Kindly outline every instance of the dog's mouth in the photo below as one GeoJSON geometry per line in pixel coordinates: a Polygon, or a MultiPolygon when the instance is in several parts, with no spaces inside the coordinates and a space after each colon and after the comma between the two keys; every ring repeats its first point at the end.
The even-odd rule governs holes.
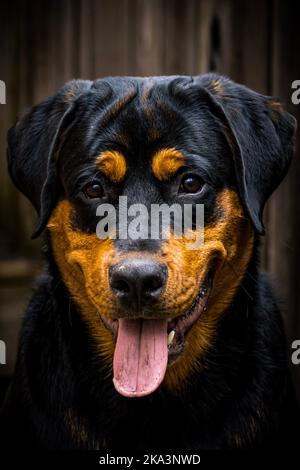
{"type": "Polygon", "coordinates": [[[141,397],[150,394],[156,390],[163,381],[168,364],[172,364],[183,352],[187,333],[197,321],[206,308],[212,285],[212,276],[210,272],[206,277],[196,298],[191,306],[183,315],[170,319],[146,319],[142,317],[132,319],[123,317],[117,320],[112,320],[101,315],[101,320],[108,330],[110,330],[116,342],[113,363],[113,382],[116,389],[120,394],[126,397],[141,397]]]}

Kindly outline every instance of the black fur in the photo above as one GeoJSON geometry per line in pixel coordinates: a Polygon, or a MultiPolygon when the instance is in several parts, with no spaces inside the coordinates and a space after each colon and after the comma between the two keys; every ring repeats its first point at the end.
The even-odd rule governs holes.
{"type": "MultiPolygon", "coordinates": [[[[160,390],[146,398],[127,399],[117,394],[113,386],[110,372],[93,352],[93,345],[78,308],[72,301],[55,263],[51,250],[51,244],[46,233],[47,256],[46,268],[24,318],[15,374],[2,411],[1,420],[2,442],[18,447],[55,449],[90,448],[147,451],[154,449],[248,449],[280,445],[293,445],[296,441],[296,409],[288,371],[284,336],[280,314],[267,277],[259,273],[258,234],[249,267],[232,304],[219,323],[216,341],[204,358],[204,368],[192,377],[182,392],[160,390]],[[84,445],[67,431],[63,417],[71,407],[77,419],[85,424],[89,434],[84,445]]],[[[147,166],[150,154],[162,147],[178,147],[188,156],[190,167],[198,171],[207,186],[199,201],[206,204],[206,223],[216,216],[215,197],[224,187],[237,188],[246,211],[257,233],[263,233],[262,214],[264,203],[285,175],[293,150],[294,120],[288,113],[270,108],[271,100],[215,74],[196,77],[177,77],[155,78],[149,101],[153,114],[146,115],[140,106],[139,95],[144,79],[126,78],[111,78],[90,82],[80,81],[70,82],[56,95],[29,111],[9,133],[9,169],[15,184],[32,201],[40,216],[36,234],[42,231],[59,198],[69,198],[76,207],[76,225],[87,233],[95,230],[95,207],[84,200],[82,189],[87,180],[97,177],[108,186],[104,178],[96,172],[94,157],[106,148],[120,149],[125,153],[130,169],[129,176],[122,185],[109,185],[108,202],[114,202],[120,193],[127,195],[130,203],[187,202],[175,197],[171,185],[162,185],[154,180],[147,166]],[[117,119],[110,119],[108,112],[116,101],[130,92],[132,97],[117,119]],[[148,132],[154,125],[159,128],[159,139],[148,143],[148,132]],[[217,94],[210,84],[217,79],[223,89],[217,94]],[[162,100],[164,107],[155,107],[156,100],[162,100]],[[126,135],[125,143],[119,139],[120,135],[126,135]]],[[[123,241],[118,243],[121,250],[136,249],[137,243],[123,241]]],[[[145,249],[157,249],[148,242],[145,249]]]]}

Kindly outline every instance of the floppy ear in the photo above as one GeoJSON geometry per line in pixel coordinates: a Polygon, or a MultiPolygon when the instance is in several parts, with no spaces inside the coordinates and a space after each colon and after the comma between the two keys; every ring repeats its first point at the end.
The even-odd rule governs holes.
{"type": "Polygon", "coordinates": [[[56,165],[62,133],[71,124],[75,109],[76,99],[90,89],[93,82],[81,80],[72,80],[60,89],[57,94],[47,99],[40,104],[28,110],[8,133],[8,166],[11,177],[16,186],[31,202],[39,214],[39,220],[32,238],[37,237],[45,227],[58,197],[58,186],[56,165]]]}
{"type": "Polygon", "coordinates": [[[239,192],[244,205],[258,233],[264,234],[264,228],[262,219],[264,206],[268,198],[280,183],[286,174],[294,151],[294,145],[296,125],[296,121],[294,117],[282,109],[280,103],[270,97],[261,95],[241,85],[236,84],[225,77],[214,74],[196,77],[196,82],[208,92],[212,105],[225,126],[225,131],[230,132],[234,151],[234,161],[239,192]]]}

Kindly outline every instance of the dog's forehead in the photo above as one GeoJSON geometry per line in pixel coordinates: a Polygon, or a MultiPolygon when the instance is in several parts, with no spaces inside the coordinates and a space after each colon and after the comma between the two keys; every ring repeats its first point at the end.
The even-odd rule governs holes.
{"type": "MultiPolygon", "coordinates": [[[[81,106],[85,111],[84,116],[86,120],[94,121],[93,129],[98,132],[102,132],[104,135],[116,133],[121,129],[129,135],[133,134],[136,140],[143,131],[151,131],[155,127],[158,131],[171,124],[182,121],[183,113],[179,111],[178,102],[175,107],[175,101],[170,92],[170,86],[174,81],[170,77],[164,78],[165,77],[134,78],[118,78],[114,77],[109,79],[98,80],[90,93],[81,97],[81,106]]],[[[153,135],[150,141],[156,137],[153,135]]]]}
{"type": "Polygon", "coordinates": [[[68,161],[72,154],[72,167],[77,162],[81,164],[88,161],[94,161],[103,152],[110,150],[116,150],[121,151],[128,165],[147,164],[160,149],[177,149],[186,154],[199,155],[211,161],[221,155],[224,160],[226,138],[220,126],[210,111],[208,103],[202,99],[199,92],[199,100],[194,90],[192,99],[190,91],[191,81],[190,77],[174,77],[122,78],[114,77],[96,81],[91,91],[79,99],[77,119],[70,136],[69,143],[72,147],[71,151],[66,152],[68,161]]]}

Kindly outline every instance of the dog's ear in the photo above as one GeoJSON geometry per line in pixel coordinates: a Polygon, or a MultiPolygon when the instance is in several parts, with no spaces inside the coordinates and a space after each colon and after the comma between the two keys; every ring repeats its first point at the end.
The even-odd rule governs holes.
{"type": "Polygon", "coordinates": [[[58,194],[57,167],[56,162],[63,133],[71,123],[75,112],[76,99],[81,95],[89,90],[93,82],[82,80],[72,80],[60,89],[57,94],[28,110],[8,132],[8,166],[11,177],[16,186],[31,202],[38,212],[39,218],[33,237],[37,237],[45,227],[57,200],[58,194]]]}
{"type": "Polygon", "coordinates": [[[294,151],[294,145],[296,125],[296,121],[294,117],[284,110],[279,102],[270,97],[259,94],[241,85],[236,84],[227,78],[213,74],[196,77],[196,83],[205,89],[209,96],[213,107],[225,126],[225,132],[230,134],[229,139],[233,148],[234,160],[238,189],[243,203],[258,233],[264,234],[264,227],[262,218],[264,205],[269,197],[280,183],[286,174],[294,151]]]}

